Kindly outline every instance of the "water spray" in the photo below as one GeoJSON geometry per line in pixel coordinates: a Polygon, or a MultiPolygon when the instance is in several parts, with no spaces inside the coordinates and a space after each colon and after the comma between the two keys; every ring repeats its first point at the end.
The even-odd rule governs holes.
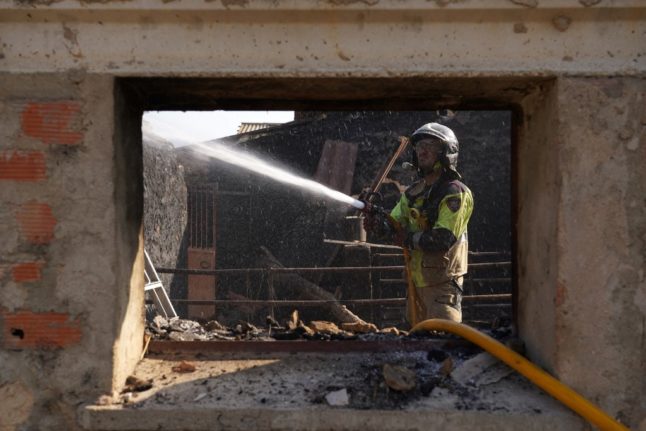
{"type": "Polygon", "coordinates": [[[224,145],[215,143],[207,144],[193,144],[192,148],[209,157],[211,157],[232,165],[238,166],[283,183],[292,185],[319,195],[325,196],[334,200],[348,204],[359,210],[365,211],[367,208],[367,202],[353,198],[343,193],[325,186],[315,181],[298,176],[272,165],[254,156],[236,151],[224,145]]]}
{"type": "Polygon", "coordinates": [[[177,129],[165,123],[146,120],[141,127],[146,135],[155,137],[168,136],[175,143],[179,143],[183,146],[188,145],[196,151],[208,157],[217,159],[226,163],[243,168],[273,179],[277,181],[297,187],[315,194],[322,195],[339,202],[346,203],[359,210],[366,211],[368,202],[353,198],[341,192],[332,189],[312,180],[295,175],[262,160],[250,154],[235,150],[228,146],[215,142],[207,144],[197,143],[191,133],[184,130],[177,129]]]}

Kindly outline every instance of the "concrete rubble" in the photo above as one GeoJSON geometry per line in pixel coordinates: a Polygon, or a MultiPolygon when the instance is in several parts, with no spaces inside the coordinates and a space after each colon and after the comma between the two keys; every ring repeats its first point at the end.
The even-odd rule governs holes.
{"type": "Polygon", "coordinates": [[[344,388],[339,390],[328,393],[325,397],[326,402],[331,406],[347,406],[349,403],[349,399],[347,389],[344,388]]]}
{"type": "Polygon", "coordinates": [[[388,364],[384,364],[383,371],[384,381],[389,388],[396,391],[405,392],[412,390],[416,384],[416,376],[415,372],[405,367],[388,364]]]}
{"type": "Polygon", "coordinates": [[[465,386],[470,385],[478,387],[479,386],[494,383],[500,380],[513,372],[512,369],[488,353],[481,353],[463,362],[460,367],[456,369],[451,373],[451,377],[458,383],[465,386]]]}

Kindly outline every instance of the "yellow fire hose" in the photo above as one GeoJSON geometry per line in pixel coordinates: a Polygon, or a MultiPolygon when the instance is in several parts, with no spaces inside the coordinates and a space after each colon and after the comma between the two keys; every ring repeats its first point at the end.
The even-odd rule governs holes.
{"type": "Polygon", "coordinates": [[[464,324],[442,319],[430,319],[421,322],[413,327],[411,332],[422,331],[440,331],[449,332],[462,337],[479,346],[520,373],[546,392],[571,409],[588,421],[602,430],[619,431],[629,431],[627,427],[619,423],[595,405],[584,398],[576,392],[536,366],[532,363],[491,337],[464,324]]]}

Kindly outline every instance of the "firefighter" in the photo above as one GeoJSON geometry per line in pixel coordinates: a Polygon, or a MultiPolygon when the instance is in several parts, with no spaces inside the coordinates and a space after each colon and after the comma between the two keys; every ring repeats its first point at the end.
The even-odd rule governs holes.
{"type": "MultiPolygon", "coordinates": [[[[458,322],[462,321],[461,304],[463,277],[467,271],[468,248],[467,227],[474,205],[472,192],[460,181],[461,177],[456,168],[459,148],[458,140],[451,129],[438,123],[428,123],[416,130],[409,139],[413,149],[413,164],[421,179],[407,188],[390,214],[397,227],[396,241],[408,250],[407,268],[409,272],[409,281],[414,285],[409,289],[408,302],[408,318],[411,325],[430,318],[441,318],[458,322]]],[[[394,234],[396,230],[392,223],[373,213],[364,220],[366,229],[382,235],[388,231],[394,234]]]]}

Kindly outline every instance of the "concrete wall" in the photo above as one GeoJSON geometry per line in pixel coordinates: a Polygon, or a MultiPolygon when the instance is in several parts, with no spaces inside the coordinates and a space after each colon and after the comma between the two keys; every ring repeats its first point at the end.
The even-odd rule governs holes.
{"type": "Polygon", "coordinates": [[[556,243],[558,227],[560,176],[557,155],[558,143],[555,137],[553,125],[558,124],[555,82],[550,82],[539,87],[523,101],[524,117],[519,132],[517,146],[518,198],[517,209],[517,235],[518,249],[516,265],[518,281],[518,322],[520,331],[527,344],[529,356],[543,365],[554,365],[556,358],[555,346],[556,278],[555,274],[558,262],[556,243]]]}
{"type": "MultiPolygon", "coordinates": [[[[646,265],[646,121],[646,79],[563,79],[558,83],[559,141],[559,163],[562,183],[559,192],[558,236],[556,243],[558,258],[556,277],[556,350],[555,371],[584,393],[594,394],[595,400],[624,417],[632,417],[633,401],[646,389],[646,353],[644,342],[646,338],[646,282],[644,276],[646,265]],[[582,111],[581,106],[596,108],[582,111]],[[597,377],[589,378],[594,369],[597,377]],[[579,365],[584,359],[585,367],[579,365]],[[623,388],[617,391],[610,387],[623,388]]],[[[642,395],[641,415],[646,413],[642,395]]]]}
{"type": "Polygon", "coordinates": [[[140,114],[143,108],[223,107],[218,96],[227,96],[230,104],[297,108],[306,101],[343,104],[347,100],[362,101],[364,109],[442,107],[517,107],[517,236],[519,325],[532,357],[582,393],[633,426],[646,426],[644,374],[646,357],[644,169],[646,9],[642,1],[502,0],[447,2],[408,1],[224,1],[220,2],[143,0],[92,2],[50,0],[0,3],[0,330],[0,400],[0,424],[8,429],[75,429],[75,407],[95,396],[119,388],[141,352],[142,319],[141,234],[142,211],[140,114]],[[174,78],[145,87],[152,77],[174,78]]]}
{"type": "Polygon", "coordinates": [[[66,429],[75,427],[75,406],[98,393],[109,392],[120,384],[139,356],[143,326],[141,322],[142,294],[130,294],[130,285],[141,282],[142,263],[138,243],[141,196],[136,190],[141,188],[135,180],[135,192],[127,189],[128,178],[118,172],[120,146],[115,140],[115,106],[113,80],[108,77],[73,74],[2,75],[2,99],[1,212],[2,246],[1,259],[0,320],[2,324],[0,398],[5,400],[14,393],[14,404],[2,405],[2,425],[12,426],[25,422],[28,429],[66,429]],[[126,202],[133,202],[135,215],[124,215],[126,202]]]}
{"type": "Polygon", "coordinates": [[[518,148],[519,198],[518,260],[519,292],[519,324],[530,349],[530,355],[574,387],[591,396],[594,401],[615,412],[624,419],[644,416],[644,410],[633,401],[644,398],[644,375],[646,361],[644,315],[646,284],[644,278],[646,229],[644,187],[646,180],[643,167],[646,156],[644,122],[646,81],[642,79],[618,78],[561,78],[526,99],[524,107],[526,113],[518,148]]]}

